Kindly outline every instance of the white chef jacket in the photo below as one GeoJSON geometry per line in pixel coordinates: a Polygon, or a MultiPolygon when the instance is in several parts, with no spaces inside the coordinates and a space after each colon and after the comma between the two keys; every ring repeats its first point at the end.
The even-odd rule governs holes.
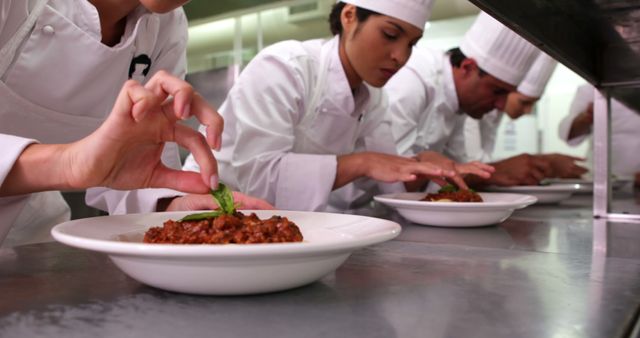
{"type": "Polygon", "coordinates": [[[504,114],[498,110],[494,110],[489,113],[484,115],[481,119],[476,119],[470,118],[466,119],[464,127],[464,135],[467,160],[472,161],[479,161],[485,163],[490,163],[493,159],[492,155],[495,149],[495,145],[497,136],[497,132],[504,114]]]}
{"type": "MultiPolygon", "coordinates": [[[[353,95],[338,54],[339,39],[335,36],[332,40],[290,41],[281,42],[264,49],[247,65],[219,110],[225,120],[222,149],[217,155],[221,180],[238,190],[267,200],[278,208],[287,210],[344,211],[362,207],[371,202],[371,196],[379,189],[384,192],[404,190],[401,184],[376,184],[365,178],[332,192],[337,170],[337,156],[365,150],[396,154],[389,121],[385,118],[386,98],[382,90],[363,84],[353,95]]],[[[198,170],[190,155],[185,164],[185,170],[198,170]]]]}
{"type": "Polygon", "coordinates": [[[412,156],[420,152],[429,150],[442,153],[459,162],[466,162],[466,153],[464,141],[464,122],[467,117],[460,109],[449,57],[445,52],[431,49],[415,48],[408,62],[387,84],[385,88],[389,96],[389,107],[392,118],[392,130],[398,150],[403,155],[412,156]]]}
{"type": "MultiPolygon", "coordinates": [[[[133,71],[131,77],[140,81],[150,78],[157,71],[163,69],[178,76],[184,76],[187,22],[183,10],[179,9],[162,15],[150,13],[140,5],[127,19],[126,29],[121,42],[112,48],[101,43],[100,24],[97,9],[86,0],[49,0],[31,28],[13,55],[9,66],[1,77],[4,95],[10,95],[0,100],[13,102],[15,112],[0,115],[0,133],[14,135],[49,143],[64,143],[77,140],[93,132],[108,115],[123,83],[129,78],[130,67],[133,71]],[[146,54],[151,61],[151,65],[132,65],[133,58],[146,54]]],[[[158,198],[180,194],[164,189],[149,189],[134,191],[116,191],[100,188],[87,191],[87,203],[113,213],[141,212],[154,210],[158,198]]],[[[3,0],[0,4],[0,49],[10,44],[21,26],[35,6],[36,1],[3,0]]],[[[163,155],[164,163],[175,168],[181,167],[176,145],[169,145],[163,155]]],[[[12,167],[14,159],[4,156],[0,159],[3,167],[12,167]]],[[[4,149],[12,144],[4,134],[0,140],[4,149]]],[[[7,205],[0,201],[3,209],[7,205]]]]}
{"type": "MultiPolygon", "coordinates": [[[[611,172],[619,178],[632,178],[636,172],[640,172],[640,157],[634,155],[640,147],[640,139],[637,135],[638,130],[640,130],[640,116],[636,111],[629,108],[617,100],[612,99],[611,104],[611,164],[612,162],[611,172]]],[[[574,120],[582,112],[586,110],[589,104],[593,103],[595,88],[589,84],[584,84],[578,88],[571,105],[569,115],[562,120],[559,126],[559,137],[564,140],[570,145],[577,146],[590,137],[590,134],[583,135],[569,140],[569,133],[574,120]]],[[[590,140],[590,148],[587,155],[588,159],[588,163],[592,163],[593,145],[592,140],[590,140]]]]}

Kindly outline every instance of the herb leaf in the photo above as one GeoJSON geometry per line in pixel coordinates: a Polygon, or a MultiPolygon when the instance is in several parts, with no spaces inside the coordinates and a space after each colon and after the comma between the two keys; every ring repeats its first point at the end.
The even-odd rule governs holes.
{"type": "Polygon", "coordinates": [[[225,184],[219,183],[218,189],[214,190],[210,190],[210,193],[219,206],[217,210],[202,213],[190,214],[179,220],[179,222],[188,221],[197,221],[217,217],[223,214],[233,214],[236,209],[236,205],[234,202],[232,192],[225,184]]]}
{"type": "Polygon", "coordinates": [[[216,201],[223,213],[228,214],[233,214],[235,211],[235,207],[232,193],[230,189],[223,183],[219,183],[218,189],[211,191],[212,196],[216,201]]]}
{"type": "MultiPolygon", "coordinates": [[[[444,186],[437,192],[440,193],[445,193],[456,192],[460,190],[459,188],[451,184],[448,184],[444,186]]],[[[475,193],[476,192],[475,190],[470,188],[468,191],[475,193]]]]}
{"type": "Polygon", "coordinates": [[[197,221],[204,220],[210,218],[214,218],[219,216],[223,213],[220,209],[214,211],[201,213],[193,214],[188,215],[183,218],[179,220],[179,222],[188,221],[197,221]]]}
{"type": "Polygon", "coordinates": [[[447,193],[454,192],[458,191],[458,188],[455,186],[451,184],[449,184],[444,186],[437,192],[442,193],[447,193]]]}

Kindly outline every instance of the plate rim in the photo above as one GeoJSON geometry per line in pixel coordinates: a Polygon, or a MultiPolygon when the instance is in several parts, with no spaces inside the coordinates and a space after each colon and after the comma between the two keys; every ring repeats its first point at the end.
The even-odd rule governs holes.
{"type": "MultiPolygon", "coordinates": [[[[74,220],[59,224],[52,228],[51,233],[55,240],[69,246],[107,254],[107,255],[132,256],[160,258],[219,258],[294,257],[352,251],[367,246],[391,240],[399,235],[402,229],[399,223],[389,220],[365,216],[333,213],[280,210],[273,210],[274,215],[285,213],[316,214],[330,215],[334,217],[350,217],[374,220],[389,227],[361,238],[355,238],[329,243],[278,243],[223,245],[189,244],[158,244],[125,242],[112,240],[88,238],[63,231],[68,227],[76,226],[90,219],[94,222],[98,219],[112,218],[140,217],[159,214],[176,215],[193,213],[193,211],[177,212],[159,212],[119,215],[114,215],[74,220]]],[[[244,212],[269,212],[269,210],[240,210],[244,212]]],[[[338,227],[334,229],[326,227],[323,228],[335,232],[338,227]]]]}

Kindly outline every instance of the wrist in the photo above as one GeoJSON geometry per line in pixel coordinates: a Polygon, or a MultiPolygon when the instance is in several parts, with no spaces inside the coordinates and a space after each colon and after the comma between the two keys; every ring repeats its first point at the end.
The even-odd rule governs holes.
{"type": "Polygon", "coordinates": [[[56,190],[67,190],[73,188],[67,180],[67,176],[64,169],[64,156],[66,145],[58,144],[54,145],[32,144],[25,148],[17,159],[2,186],[2,195],[18,195],[31,193],[39,191],[56,190]]]}

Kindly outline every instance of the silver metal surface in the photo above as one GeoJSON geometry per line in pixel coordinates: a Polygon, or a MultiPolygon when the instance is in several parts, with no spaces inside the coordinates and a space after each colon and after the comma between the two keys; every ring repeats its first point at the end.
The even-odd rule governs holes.
{"type": "Polygon", "coordinates": [[[399,239],[355,252],[336,272],[309,286],[273,294],[237,297],[210,297],[183,295],[149,288],[126,277],[104,255],[75,249],[55,243],[25,246],[0,252],[0,337],[371,337],[624,337],[632,332],[637,308],[640,303],[640,228],[636,224],[606,223],[610,249],[605,253],[593,250],[593,230],[590,197],[579,196],[555,206],[534,206],[518,212],[501,225],[492,227],[451,229],[418,226],[402,221],[403,233],[399,239]]]}

